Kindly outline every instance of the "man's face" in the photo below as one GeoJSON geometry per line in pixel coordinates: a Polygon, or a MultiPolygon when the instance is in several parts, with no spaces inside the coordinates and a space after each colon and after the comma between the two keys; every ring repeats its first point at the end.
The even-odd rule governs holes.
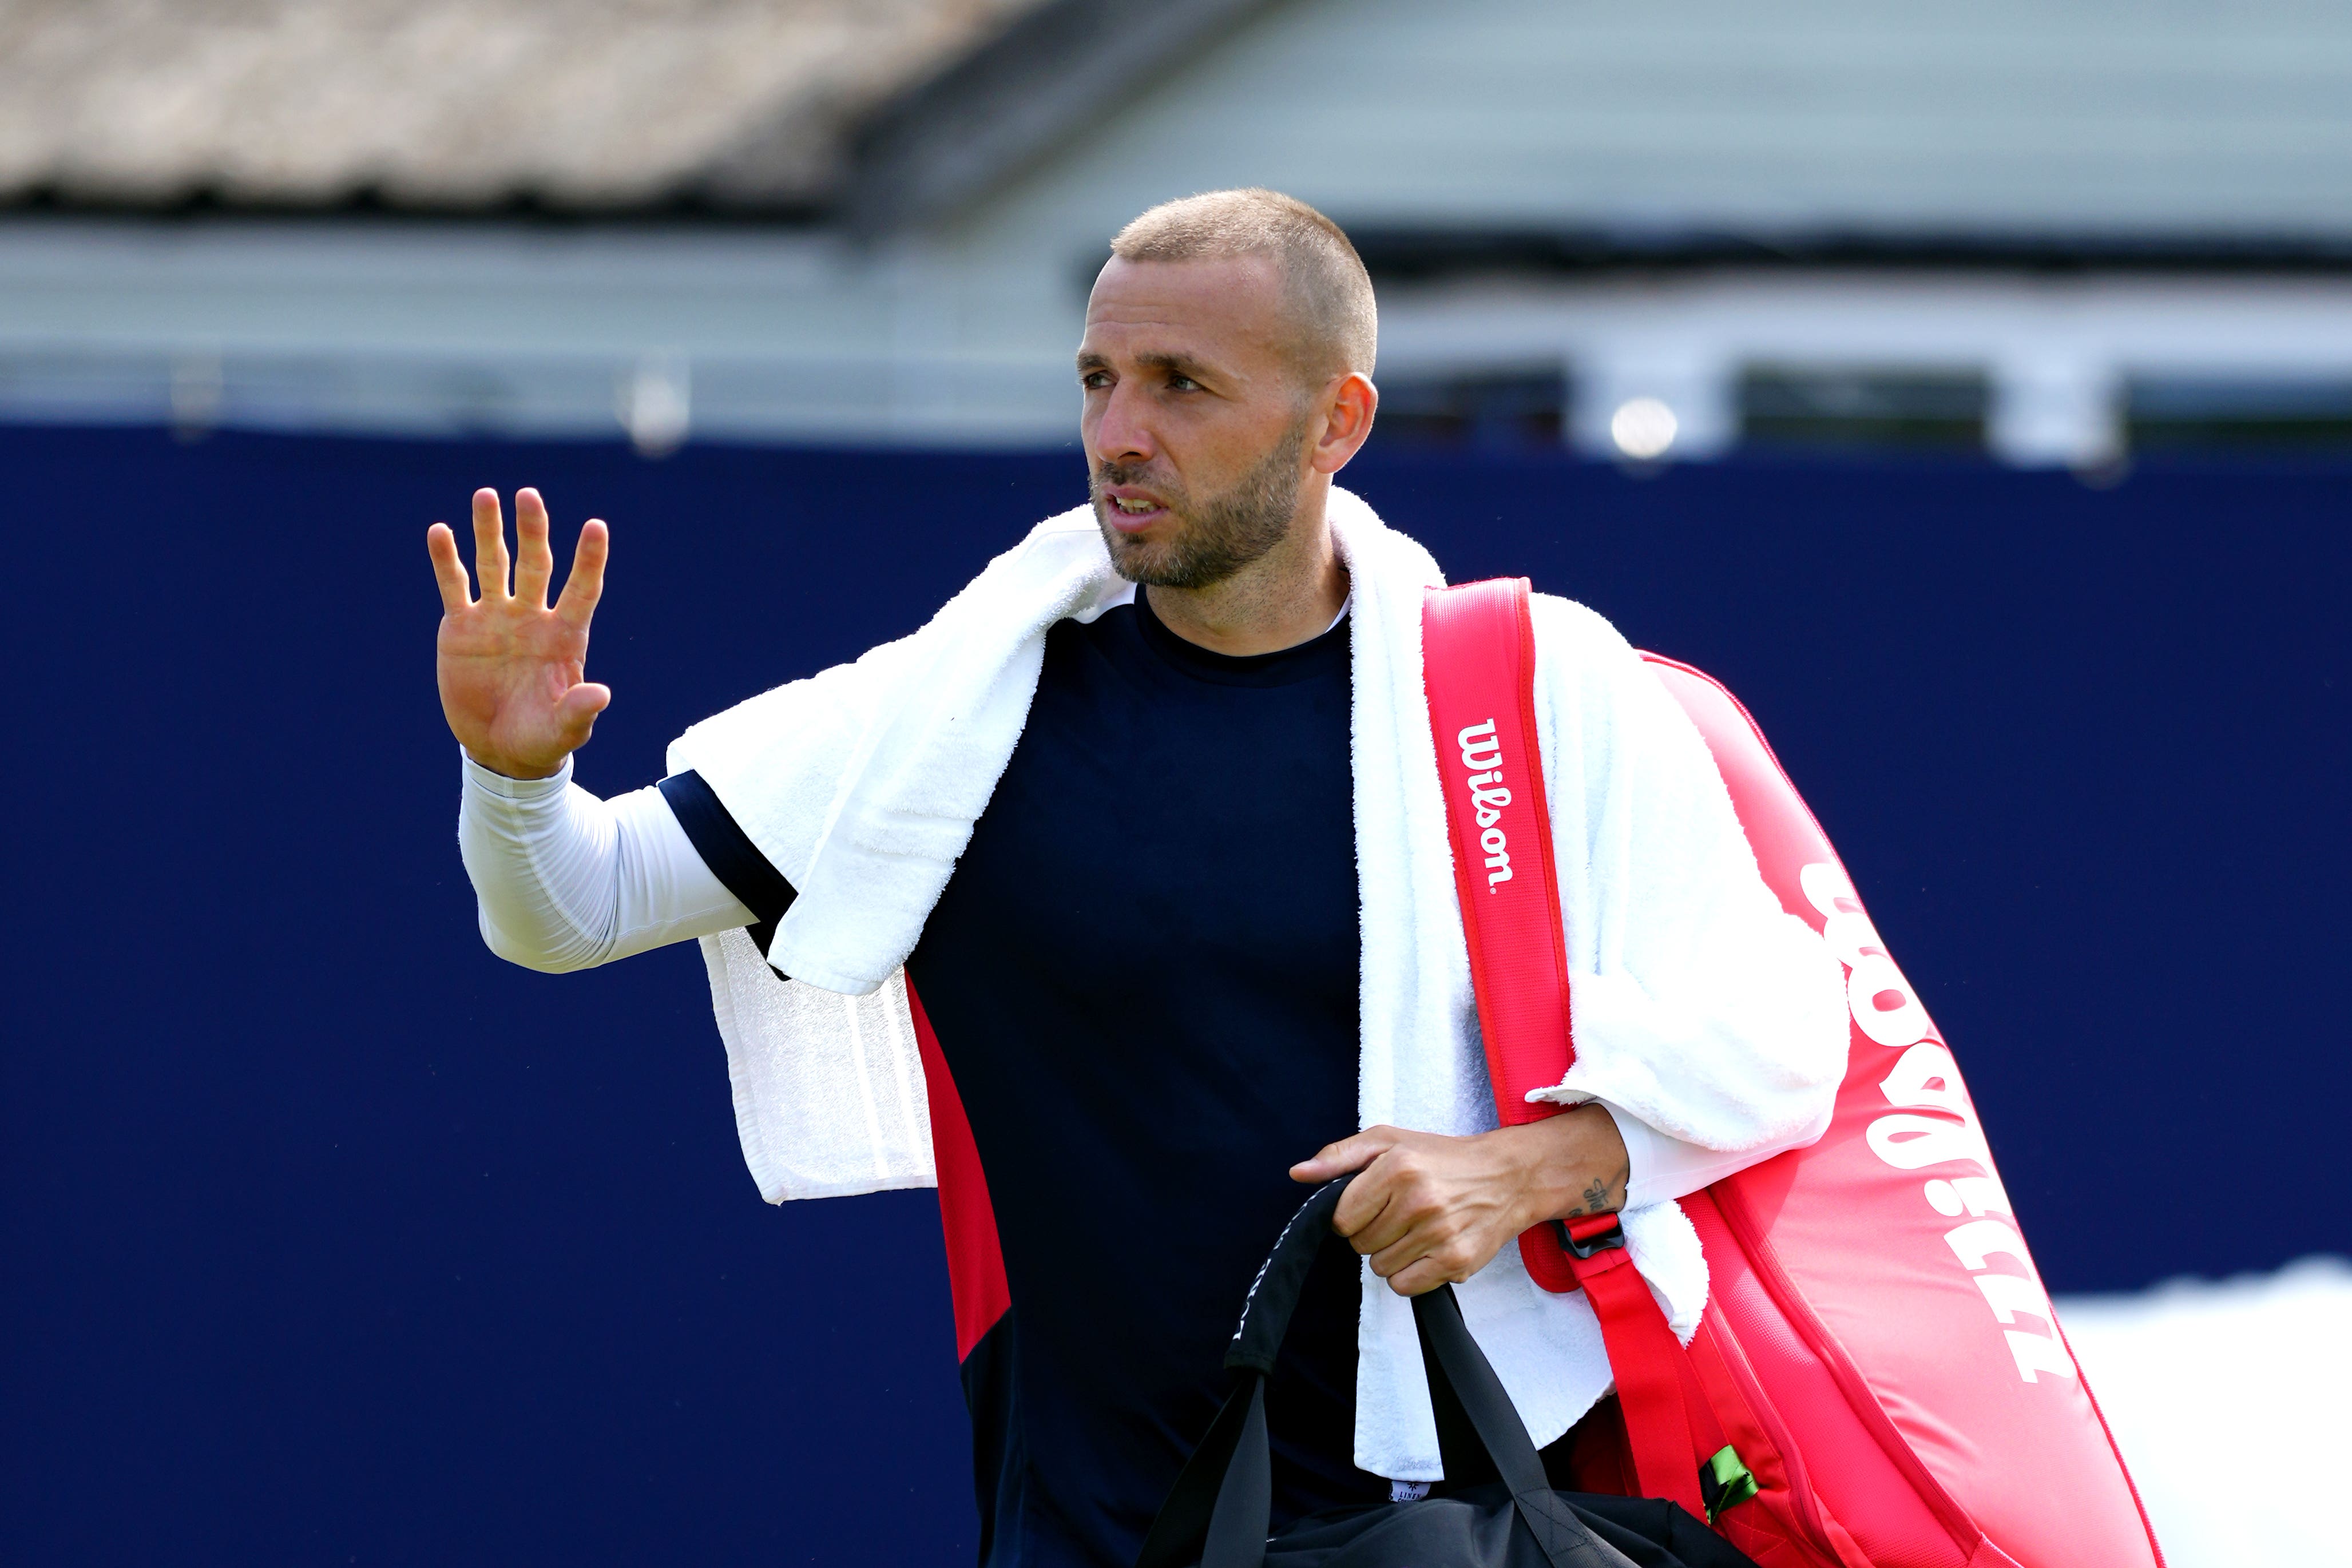
{"type": "Polygon", "coordinates": [[[1311,409],[1297,374],[1276,267],[1265,257],[1180,262],[1134,262],[1114,257],[1093,287],[1077,364],[1084,394],[1081,433],[1089,463],[1094,506],[1116,569],[1130,580],[1172,588],[1201,588],[1222,580],[1272,549],[1286,535],[1298,507],[1311,409]]]}

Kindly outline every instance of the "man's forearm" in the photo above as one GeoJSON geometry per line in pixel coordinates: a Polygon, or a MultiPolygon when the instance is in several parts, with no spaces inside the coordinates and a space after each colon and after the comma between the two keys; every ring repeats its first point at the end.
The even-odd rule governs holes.
{"type": "Polygon", "coordinates": [[[1522,1174],[1517,1178],[1526,1193],[1521,1207],[1527,1228],[1546,1221],[1617,1211],[1625,1206],[1632,1170],[1626,1144],[1612,1116],[1598,1105],[1587,1105],[1535,1122],[1481,1135],[1508,1144],[1522,1174]]]}
{"type": "Polygon", "coordinates": [[[605,801],[571,786],[568,767],[551,780],[516,780],[500,777],[467,759],[460,826],[461,852],[478,898],[484,939],[499,956],[533,969],[557,973],[593,967],[649,948],[749,924],[753,917],[705,865],[657,791],[648,789],[605,801]]]}
{"type": "Polygon", "coordinates": [[[1789,1150],[1808,1146],[1826,1133],[1833,1106],[1794,1134],[1736,1154],[1710,1150],[1673,1138],[1612,1105],[1594,1100],[1570,1113],[1488,1135],[1522,1142],[1535,1163],[1527,1177],[1537,1210],[1529,1223],[1608,1212],[1679,1198],[1789,1150]]]}

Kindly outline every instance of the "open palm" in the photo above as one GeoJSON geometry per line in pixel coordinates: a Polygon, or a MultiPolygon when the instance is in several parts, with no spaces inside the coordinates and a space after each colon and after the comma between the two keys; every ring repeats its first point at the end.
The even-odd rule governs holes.
{"type": "Polygon", "coordinates": [[[444,713],[452,731],[478,763],[511,778],[544,778],[559,771],[565,757],[588,740],[596,717],[612,701],[609,687],[583,681],[591,619],[601,592],[609,545],[605,525],[593,519],[583,525],[570,576],[551,610],[546,601],[553,567],[548,512],[537,491],[526,487],[516,495],[517,550],[511,590],[499,497],[487,487],[473,496],[472,517],[479,599],[473,597],[451,528],[438,522],[428,530],[428,548],[445,606],[436,642],[436,675],[444,713]]]}

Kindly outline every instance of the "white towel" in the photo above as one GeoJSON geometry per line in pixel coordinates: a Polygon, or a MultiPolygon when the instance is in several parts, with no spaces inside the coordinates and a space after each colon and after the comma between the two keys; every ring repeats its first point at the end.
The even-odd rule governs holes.
{"type": "MultiPolygon", "coordinates": [[[[1088,507],[1041,523],[913,634],[845,665],[766,693],[690,729],[670,747],[671,769],[697,768],[799,894],[764,961],[740,931],[703,940],[748,1164],[770,1201],[931,1184],[929,1120],[899,973],[1020,737],[1054,622],[1091,619],[1123,593],[1088,507]]],[[[1846,1033],[1840,970],[1812,932],[1768,893],[1699,735],[1612,627],[1580,605],[1537,596],[1538,710],[1569,951],[1578,1060],[1555,1098],[1601,1097],[1673,1136],[1717,1150],[1752,1149],[1820,1118],[1843,1071],[1846,1033]]],[[[1421,590],[1444,580],[1428,553],[1336,486],[1328,513],[1353,591],[1353,758],[1362,935],[1360,1108],[1362,1121],[1461,1135],[1495,1126],[1422,683],[1421,590]]],[[[1465,1313],[1538,1445],[1562,1435],[1611,1385],[1597,1324],[1582,1297],[1543,1291],[1509,1246],[1460,1290],[1465,1313]]],[[[1365,1270],[1355,1462],[1401,1481],[1440,1478],[1435,1434],[1409,1305],[1365,1270]]],[[[1675,1203],[1627,1213],[1628,1250],[1686,1340],[1704,1309],[1707,1275],[1696,1234],[1675,1203]]]]}

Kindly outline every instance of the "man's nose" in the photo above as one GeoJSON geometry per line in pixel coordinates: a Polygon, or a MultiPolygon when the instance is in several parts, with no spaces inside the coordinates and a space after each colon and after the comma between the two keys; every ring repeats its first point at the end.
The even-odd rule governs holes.
{"type": "Polygon", "coordinates": [[[1125,382],[1112,388],[1103,405],[1093,433],[1095,455],[1099,461],[1119,463],[1148,461],[1157,454],[1156,443],[1150,426],[1148,402],[1125,382]]]}

